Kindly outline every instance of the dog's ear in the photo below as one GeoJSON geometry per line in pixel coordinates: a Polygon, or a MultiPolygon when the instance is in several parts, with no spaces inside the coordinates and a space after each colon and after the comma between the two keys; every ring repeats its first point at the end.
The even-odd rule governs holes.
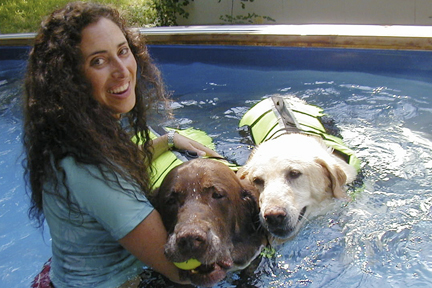
{"type": "Polygon", "coordinates": [[[259,191],[249,180],[244,177],[239,177],[240,183],[243,189],[243,190],[248,191],[248,193],[252,195],[252,196],[255,200],[258,199],[259,195],[259,191]]]}
{"type": "Polygon", "coordinates": [[[336,198],[348,200],[350,199],[345,190],[345,184],[347,180],[347,176],[343,170],[339,165],[335,164],[330,165],[325,161],[321,159],[316,159],[316,162],[322,166],[326,171],[330,181],[331,185],[331,190],[334,197],[336,198]]]}
{"type": "Polygon", "coordinates": [[[248,177],[248,176],[250,172],[248,169],[247,164],[246,165],[242,167],[237,171],[236,175],[238,178],[244,190],[249,191],[249,193],[251,193],[255,199],[258,199],[260,193],[256,186],[254,185],[248,177]]]}
{"type": "Polygon", "coordinates": [[[242,180],[246,178],[250,171],[251,166],[250,164],[252,161],[252,159],[259,146],[258,146],[254,148],[250,154],[247,161],[246,160],[246,164],[239,169],[236,174],[237,174],[237,177],[242,180]]]}
{"type": "Polygon", "coordinates": [[[151,191],[151,192],[148,196],[148,198],[150,202],[153,206],[157,206],[156,200],[160,189],[160,187],[158,187],[151,191]]]}
{"type": "Polygon", "coordinates": [[[249,185],[242,185],[241,199],[240,206],[240,210],[238,214],[239,216],[243,216],[241,220],[242,223],[239,223],[240,229],[238,230],[247,231],[248,233],[252,233],[258,230],[260,226],[259,213],[258,200],[255,186],[249,185]]]}
{"type": "Polygon", "coordinates": [[[242,167],[238,170],[236,174],[237,174],[237,176],[240,180],[244,180],[249,173],[248,169],[247,164],[246,165],[242,167]]]}

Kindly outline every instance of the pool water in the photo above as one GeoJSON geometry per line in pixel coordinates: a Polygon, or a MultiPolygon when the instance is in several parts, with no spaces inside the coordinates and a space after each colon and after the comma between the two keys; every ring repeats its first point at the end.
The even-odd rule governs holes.
{"type": "MultiPolygon", "coordinates": [[[[357,72],[279,71],[268,71],[230,68],[199,64],[193,64],[182,68],[184,78],[193,79],[198,89],[186,89],[175,94],[177,123],[184,127],[198,127],[210,133],[216,140],[218,151],[241,164],[245,162],[249,151],[247,145],[241,145],[242,138],[234,128],[245,111],[263,97],[274,94],[291,94],[324,108],[326,113],[335,119],[347,144],[355,150],[363,165],[365,190],[350,204],[335,202],[333,210],[308,222],[295,239],[286,243],[278,249],[276,258],[262,264],[263,273],[259,277],[256,287],[359,287],[430,287],[432,283],[432,224],[431,220],[432,190],[431,186],[432,178],[432,84],[424,82],[357,72]]],[[[168,72],[179,68],[174,65],[166,67],[168,72]]],[[[227,283],[218,287],[230,287],[227,283]]]]}
{"type": "MultiPolygon", "coordinates": [[[[432,83],[427,75],[413,77],[414,73],[394,74],[381,71],[325,69],[276,68],[251,65],[232,65],[198,61],[158,61],[168,86],[173,92],[175,119],[163,124],[184,128],[191,127],[202,129],[214,138],[218,152],[242,165],[252,149],[237,125],[242,115],[254,104],[264,97],[275,94],[294,95],[310,103],[323,107],[326,113],[335,119],[347,144],[355,151],[362,162],[364,189],[351,203],[335,201],[327,212],[309,220],[296,237],[279,247],[274,257],[261,262],[256,272],[256,277],[246,282],[247,287],[378,287],[432,287],[432,279],[432,124],[432,83]]],[[[20,104],[22,77],[18,70],[14,70],[17,64],[0,67],[0,132],[0,273],[0,287],[29,287],[30,281],[50,256],[50,239],[48,227],[43,232],[33,227],[27,217],[28,202],[22,178],[21,155],[22,120],[20,104]]],[[[238,280],[238,274],[233,274],[216,287],[234,287],[238,280]]]]}

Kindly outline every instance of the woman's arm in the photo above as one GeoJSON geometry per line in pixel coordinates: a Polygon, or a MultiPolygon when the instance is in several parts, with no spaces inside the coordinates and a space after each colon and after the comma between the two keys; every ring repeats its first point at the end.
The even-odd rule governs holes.
{"type": "MultiPolygon", "coordinates": [[[[174,148],[197,152],[199,156],[222,157],[221,155],[209,148],[200,143],[177,133],[174,133],[174,148]]],[[[154,160],[163,153],[169,150],[168,143],[168,138],[167,134],[164,135],[157,138],[152,141],[153,154],[154,160]]]]}
{"type": "Polygon", "coordinates": [[[164,246],[167,240],[167,233],[162,222],[160,215],[155,209],[147,217],[130,232],[126,236],[119,240],[119,243],[142,262],[158,272],[169,278],[171,281],[182,284],[190,284],[189,280],[179,278],[179,269],[171,262],[167,260],[164,254],[164,246]]]}

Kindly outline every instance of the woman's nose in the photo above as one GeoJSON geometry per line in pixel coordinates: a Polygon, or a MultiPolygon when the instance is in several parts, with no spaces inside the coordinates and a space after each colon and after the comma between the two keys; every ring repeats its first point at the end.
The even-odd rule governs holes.
{"type": "Polygon", "coordinates": [[[129,70],[128,70],[126,65],[121,59],[117,58],[112,61],[113,65],[113,67],[112,74],[114,78],[126,78],[129,74],[129,70]]]}

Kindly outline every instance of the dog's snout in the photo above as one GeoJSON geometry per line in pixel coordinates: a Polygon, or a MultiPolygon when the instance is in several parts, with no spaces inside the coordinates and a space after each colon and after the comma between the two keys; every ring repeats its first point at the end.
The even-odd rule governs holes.
{"type": "Polygon", "coordinates": [[[177,237],[177,246],[183,254],[184,253],[196,253],[205,250],[205,246],[207,245],[206,234],[204,231],[199,230],[195,230],[193,231],[186,231],[182,233],[180,233],[177,237]]]}
{"type": "Polygon", "coordinates": [[[264,214],[264,218],[268,224],[268,225],[273,226],[281,226],[285,222],[287,215],[287,213],[285,209],[278,207],[274,207],[276,208],[267,209],[264,214]]]}

